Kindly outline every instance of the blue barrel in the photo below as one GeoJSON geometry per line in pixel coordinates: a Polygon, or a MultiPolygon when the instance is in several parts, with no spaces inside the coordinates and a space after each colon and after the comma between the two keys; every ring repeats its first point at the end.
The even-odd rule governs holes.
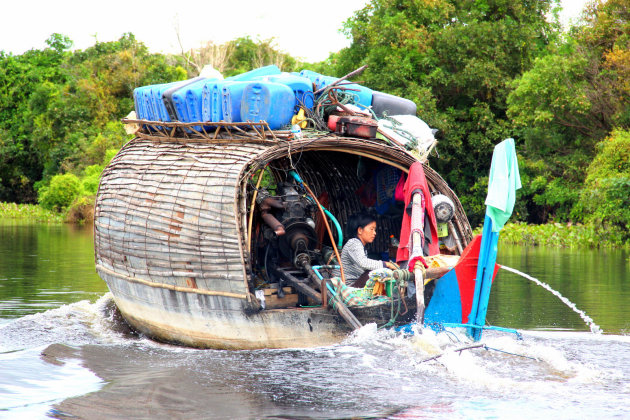
{"type": "Polygon", "coordinates": [[[205,83],[205,78],[186,85],[173,92],[172,99],[173,104],[178,117],[178,121],[185,122],[191,122],[200,121],[201,117],[201,99],[203,83],[205,83]],[[198,101],[198,110],[197,107],[197,99],[198,101]]]}
{"type": "Polygon", "coordinates": [[[305,107],[312,109],[314,105],[313,84],[311,80],[307,78],[288,73],[282,73],[281,75],[269,76],[266,79],[271,82],[276,83],[284,84],[292,89],[296,98],[297,105],[304,104],[305,107]]]}
{"type": "Polygon", "coordinates": [[[168,122],[172,120],[169,115],[163,100],[163,93],[167,90],[175,86],[181,85],[184,82],[180,81],[170,83],[154,85],[150,86],[151,90],[151,101],[154,118],[159,121],[163,121],[168,122]]]}
{"type": "Polygon", "coordinates": [[[285,125],[289,124],[293,115],[296,102],[295,96],[293,90],[289,87],[283,84],[268,82],[252,82],[246,86],[242,96],[241,107],[241,118],[245,121],[250,121],[255,122],[266,121],[271,129],[277,129],[285,125]]]}
{"type": "Polygon", "coordinates": [[[254,77],[265,76],[269,76],[274,75],[281,74],[281,70],[275,65],[271,65],[262,67],[243,73],[234,76],[228,77],[224,80],[239,81],[251,81],[254,77]]]}
{"type": "Polygon", "coordinates": [[[150,121],[157,121],[154,111],[153,107],[152,102],[151,86],[145,86],[142,90],[142,101],[144,109],[146,113],[146,119],[150,121]]]}
{"type": "Polygon", "coordinates": [[[214,121],[212,114],[212,92],[215,85],[224,83],[223,80],[212,79],[205,82],[202,89],[202,121],[214,121]]]}
{"type": "Polygon", "coordinates": [[[208,97],[209,103],[207,107],[210,118],[206,121],[218,122],[224,120],[223,114],[222,91],[223,85],[227,82],[222,80],[211,84],[208,86],[209,92],[208,97]]]}
{"type": "Polygon", "coordinates": [[[318,77],[322,76],[321,74],[310,70],[303,70],[298,74],[301,76],[307,78],[313,82],[314,84],[318,77]]]}
{"type": "Polygon", "coordinates": [[[241,102],[244,90],[251,82],[242,82],[226,81],[222,87],[222,106],[223,120],[227,122],[242,122],[243,120],[241,116],[241,102]]]}
{"type": "Polygon", "coordinates": [[[171,101],[174,108],[175,114],[176,116],[175,120],[182,122],[187,122],[189,121],[187,105],[186,106],[185,92],[181,92],[181,88],[175,91],[171,97],[171,101]]]}

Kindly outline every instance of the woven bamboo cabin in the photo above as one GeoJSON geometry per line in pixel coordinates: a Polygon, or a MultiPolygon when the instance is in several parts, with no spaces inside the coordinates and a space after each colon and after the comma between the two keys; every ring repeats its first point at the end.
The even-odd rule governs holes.
{"type": "MultiPolygon", "coordinates": [[[[393,304],[397,312],[396,322],[407,322],[415,316],[414,300],[398,296],[370,306],[348,306],[328,290],[326,274],[336,247],[340,253],[340,231],[321,210],[322,206],[344,227],[350,215],[366,208],[366,200],[375,199],[366,188],[369,174],[394,168],[398,173],[407,172],[416,159],[402,148],[377,139],[353,138],[326,132],[293,139],[289,131],[270,131],[265,123],[217,124],[210,130],[188,123],[152,123],[144,121],[127,121],[142,125],[135,138],[124,146],[103,172],[95,206],[95,259],[97,272],[106,282],[122,315],[133,328],[157,340],[204,348],[246,349],[318,346],[338,342],[357,326],[347,322],[349,316],[361,325],[372,321],[380,325],[392,320],[393,304]]],[[[460,254],[473,236],[458,198],[435,171],[425,164],[424,168],[431,192],[447,195],[455,204],[455,215],[449,226],[458,243],[456,254],[460,254]]],[[[401,211],[395,204],[378,215],[378,235],[369,252],[380,255],[388,252],[390,236],[400,234],[401,211]]],[[[430,301],[432,288],[425,288],[425,298],[430,301]]]]}

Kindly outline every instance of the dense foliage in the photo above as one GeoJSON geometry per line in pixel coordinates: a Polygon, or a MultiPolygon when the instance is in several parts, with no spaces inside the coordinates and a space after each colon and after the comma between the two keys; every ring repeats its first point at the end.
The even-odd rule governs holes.
{"type": "Polygon", "coordinates": [[[545,17],[551,6],[551,0],[528,2],[516,2],[508,0],[417,0],[411,1],[389,0],[374,0],[345,23],[346,32],[352,39],[352,45],[329,58],[330,70],[341,76],[362,64],[368,64],[370,68],[361,76],[369,87],[413,99],[418,106],[418,114],[430,125],[439,129],[438,158],[431,162],[455,189],[466,208],[473,207],[479,210],[472,220],[475,224],[480,221],[483,214],[483,194],[493,145],[514,134],[512,126],[506,115],[507,108],[506,99],[510,91],[510,83],[531,66],[535,58],[541,55],[556,36],[555,28],[545,17]]]}
{"type": "Polygon", "coordinates": [[[55,223],[55,224],[63,222],[63,215],[57,212],[45,209],[41,206],[32,204],[23,204],[0,202],[0,220],[4,223],[31,223],[35,222],[40,223],[55,223]]]}
{"type": "Polygon", "coordinates": [[[132,91],[139,86],[181,80],[196,76],[205,63],[212,61],[229,76],[259,66],[275,63],[287,70],[293,70],[298,64],[295,59],[274,49],[272,40],[254,41],[249,38],[240,38],[221,46],[210,45],[180,56],[153,54],[131,34],[125,34],[118,41],[99,43],[85,50],[69,52],[72,42],[64,35],[54,34],[47,40],[48,48],[41,50],[31,50],[17,57],[0,51],[0,202],[32,203],[38,201],[44,208],[65,211],[71,208],[69,219],[80,220],[90,218],[85,213],[93,201],[100,173],[118,148],[130,139],[120,120],[133,110],[132,91]]]}
{"type": "MultiPolygon", "coordinates": [[[[328,60],[306,67],[339,77],[367,63],[369,68],[357,79],[373,89],[411,98],[418,106],[418,115],[438,130],[438,157],[430,161],[456,191],[475,226],[482,221],[492,147],[508,136],[516,139],[523,184],[512,219],[531,224],[560,222],[585,227],[577,229],[598,244],[598,237],[617,244],[630,242],[630,171],[628,167],[630,144],[630,33],[628,0],[593,1],[586,7],[581,22],[564,33],[556,20],[558,1],[462,0],[373,0],[347,20],[343,28],[352,45],[330,56],[328,60]]],[[[114,153],[129,138],[119,120],[133,108],[132,90],[137,86],[195,77],[205,64],[210,64],[227,76],[268,64],[276,64],[286,71],[300,70],[305,65],[275,48],[272,40],[253,40],[245,36],[221,45],[211,43],[177,56],[153,54],[130,33],[115,42],[99,43],[83,51],[70,51],[71,41],[63,35],[52,34],[45,50],[32,50],[18,56],[0,52],[0,201],[40,203],[43,207],[71,211],[73,220],[87,218],[100,173],[114,153]]]]}
{"type": "MultiPolygon", "coordinates": [[[[580,209],[596,210],[591,206],[577,206],[580,199],[592,185],[584,184],[589,166],[594,159],[601,164],[608,158],[604,147],[598,146],[614,129],[627,130],[630,125],[630,13],[628,0],[610,0],[605,3],[593,3],[585,10],[583,24],[573,28],[564,41],[549,48],[546,55],[537,59],[532,67],[513,83],[513,89],[508,97],[508,114],[513,120],[520,141],[524,170],[533,181],[526,197],[531,203],[532,221],[543,222],[550,219],[584,221],[592,219],[588,213],[583,213],[580,209]]],[[[608,178],[612,175],[602,170],[597,176],[608,178]]]]}
{"type": "MultiPolygon", "coordinates": [[[[489,163],[493,145],[508,137],[516,138],[524,188],[520,192],[513,218],[530,223],[563,222],[597,223],[617,232],[623,240],[630,240],[630,220],[625,213],[629,191],[627,173],[612,172],[610,147],[600,145],[615,129],[614,139],[627,136],[630,122],[630,36],[628,0],[595,1],[587,6],[580,24],[563,33],[553,17],[558,11],[558,1],[517,2],[506,0],[373,0],[345,23],[345,31],[352,41],[351,46],[333,55],[318,68],[340,76],[366,63],[370,67],[361,77],[369,87],[413,99],[418,106],[420,117],[439,130],[438,158],[430,161],[456,191],[475,225],[482,221],[489,163]],[[593,166],[609,168],[595,174],[593,166]]],[[[619,149],[629,147],[621,140],[615,140],[619,149]]]]}
{"type": "Polygon", "coordinates": [[[139,85],[186,78],[186,70],[160,54],[152,54],[129,33],[116,42],[100,43],[84,51],[68,52],[72,42],[65,36],[54,34],[47,41],[49,48],[42,50],[31,50],[17,57],[0,52],[0,200],[16,202],[36,202],[36,188],[57,173],[81,171],[85,166],[102,163],[106,150],[119,147],[129,138],[118,121],[133,109],[132,90],[139,85]]]}

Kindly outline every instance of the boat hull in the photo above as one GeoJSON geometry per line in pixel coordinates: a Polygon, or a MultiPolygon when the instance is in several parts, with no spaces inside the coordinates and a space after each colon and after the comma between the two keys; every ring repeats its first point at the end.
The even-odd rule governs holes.
{"type": "Polygon", "coordinates": [[[136,330],[159,341],[176,343],[198,348],[241,349],[314,347],[334,344],[346,337],[351,330],[336,314],[323,308],[299,308],[263,310],[252,308],[246,300],[232,297],[211,295],[169,289],[133,282],[104,271],[99,271],[99,275],[105,280],[123,317],[136,330]]]}

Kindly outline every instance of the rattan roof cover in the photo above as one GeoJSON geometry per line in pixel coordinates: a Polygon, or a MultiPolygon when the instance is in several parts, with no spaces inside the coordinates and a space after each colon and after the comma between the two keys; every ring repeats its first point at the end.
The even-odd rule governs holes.
{"type": "MultiPolygon", "coordinates": [[[[95,257],[97,269],[133,281],[169,288],[248,298],[245,251],[246,205],[244,195],[244,179],[267,162],[300,152],[323,150],[344,152],[378,159],[406,171],[415,159],[407,152],[378,141],[340,137],[332,135],[316,139],[258,141],[243,139],[203,139],[167,137],[141,134],[123,147],[103,173],[95,207],[95,257]]],[[[444,181],[428,167],[427,177],[431,182],[444,181]]],[[[458,210],[464,214],[457,199],[458,210]]]]}

